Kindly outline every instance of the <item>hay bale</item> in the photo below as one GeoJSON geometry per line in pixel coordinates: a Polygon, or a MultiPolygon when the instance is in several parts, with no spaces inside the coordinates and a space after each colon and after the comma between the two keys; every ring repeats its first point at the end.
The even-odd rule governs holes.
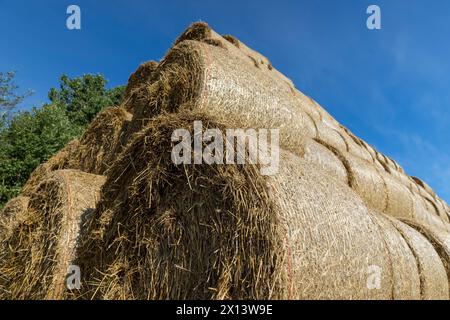
{"type": "Polygon", "coordinates": [[[387,198],[387,204],[385,212],[394,217],[401,218],[409,219],[414,220],[414,207],[413,196],[410,190],[399,181],[393,177],[389,174],[385,173],[381,173],[381,176],[384,182],[386,188],[387,198]]]}
{"type": "MultiPolygon", "coordinates": [[[[114,165],[104,187],[101,201],[88,228],[90,234],[82,241],[77,262],[88,277],[80,295],[89,299],[93,294],[98,298],[116,299],[213,298],[242,297],[268,297],[275,288],[264,280],[272,277],[274,271],[272,266],[278,244],[274,242],[271,211],[257,174],[254,180],[255,186],[250,193],[248,181],[256,171],[227,165],[217,167],[201,166],[188,166],[195,171],[182,173],[176,168],[172,168],[170,156],[170,136],[174,129],[192,125],[191,121],[182,122],[173,116],[162,116],[161,121],[136,134],[134,140],[114,165]],[[186,178],[204,186],[191,190],[185,179],[186,178]],[[195,170],[208,169],[210,177],[198,175],[195,170]],[[96,270],[108,270],[104,277],[96,270]],[[245,239],[235,237],[242,233],[246,235],[245,239]],[[207,237],[205,233],[211,233],[215,237],[207,237]],[[242,200],[241,207],[236,201],[242,200]],[[122,235],[119,240],[117,231],[122,235]],[[192,206],[194,200],[198,204],[192,206]],[[214,199],[218,194],[220,199],[214,199]]],[[[205,127],[210,119],[194,116],[191,120],[202,120],[205,127]]]]}
{"type": "MultiPolygon", "coordinates": [[[[177,64],[178,68],[194,74],[186,76],[190,81],[166,84],[172,91],[192,93],[183,95],[188,99],[179,99],[160,108],[171,111],[189,100],[189,106],[201,110],[207,107],[212,108],[211,113],[217,116],[235,121],[237,126],[258,128],[280,125],[280,128],[291,127],[301,141],[304,135],[321,140],[339,150],[346,150],[351,154],[371,162],[377,158],[377,166],[382,166],[389,173],[393,171],[404,174],[403,169],[393,160],[375,151],[370,152],[364,142],[338,123],[316,102],[295,89],[290,81],[274,69],[255,67],[254,61],[263,61],[266,65],[268,59],[246,46],[236,38],[229,36],[225,37],[228,41],[220,45],[212,45],[211,38],[223,43],[223,38],[215,32],[205,23],[195,23],[180,36],[172,49],[164,59],[157,73],[165,74],[164,68],[168,68],[172,64],[177,64]],[[265,119],[264,114],[276,118],[282,113],[284,117],[289,118],[285,111],[291,114],[302,126],[303,130],[299,130],[298,126],[290,121],[277,121],[281,119],[265,119]],[[245,110],[233,110],[231,104],[238,106],[246,105],[245,110]],[[321,134],[322,122],[327,125],[321,134]],[[311,127],[311,121],[316,123],[311,127]],[[339,137],[334,131],[339,131],[339,137]],[[326,131],[330,131],[330,138],[326,131]]],[[[282,131],[281,137],[282,147],[302,156],[301,143],[282,131]]]]}
{"type": "Polygon", "coordinates": [[[417,194],[419,193],[417,187],[417,186],[409,176],[399,171],[392,171],[391,174],[394,177],[410,190],[412,194],[417,194]]]}
{"type": "Polygon", "coordinates": [[[347,147],[347,151],[352,155],[371,163],[373,162],[373,158],[372,157],[360,140],[351,132],[346,128],[342,126],[340,126],[341,128],[340,132],[345,142],[347,147]]]}
{"type": "Polygon", "coordinates": [[[450,230],[450,225],[441,219],[439,215],[434,211],[433,207],[428,207],[424,200],[421,196],[417,194],[413,194],[412,198],[413,202],[413,216],[414,216],[413,220],[417,223],[424,226],[434,227],[445,230],[450,230]]]}
{"type": "Polygon", "coordinates": [[[133,118],[133,133],[144,126],[148,120],[163,111],[173,112],[185,108],[207,112],[217,117],[231,121],[239,128],[280,128],[281,147],[301,156],[304,154],[305,136],[324,142],[340,151],[344,150],[371,163],[377,158],[376,166],[381,166],[388,172],[394,171],[402,173],[400,166],[389,158],[374,151],[370,152],[365,143],[339,124],[322,108],[313,100],[308,98],[293,87],[291,81],[272,68],[261,67],[268,63],[267,59],[258,53],[250,49],[233,37],[221,37],[204,23],[195,23],[178,38],[173,47],[154,72],[154,81],[147,93],[147,102],[144,108],[138,108],[133,118]]]}
{"type": "Polygon", "coordinates": [[[372,162],[378,171],[383,171],[384,169],[384,168],[378,160],[377,158],[377,154],[378,152],[372,146],[365,142],[366,141],[361,140],[362,143],[372,158],[373,159],[372,162]]]}
{"type": "Polygon", "coordinates": [[[422,198],[425,203],[427,210],[437,217],[442,221],[448,224],[448,219],[447,214],[444,207],[443,207],[438,203],[436,199],[431,198],[427,193],[425,196],[418,196],[422,198]]]}
{"type": "Polygon", "coordinates": [[[301,107],[312,119],[315,123],[322,122],[333,128],[338,128],[337,122],[328,114],[323,110],[320,106],[309,97],[304,94],[298,90],[294,90],[294,93],[301,107]]]}
{"type": "Polygon", "coordinates": [[[393,170],[393,169],[386,156],[378,152],[376,152],[376,158],[378,162],[379,163],[380,163],[386,172],[390,174],[393,170]]]}
{"type": "Polygon", "coordinates": [[[403,237],[395,227],[390,219],[386,215],[372,211],[371,212],[372,217],[379,227],[388,252],[390,257],[390,271],[393,277],[392,294],[392,299],[397,300],[416,300],[421,298],[420,291],[421,293],[419,271],[416,259],[408,244],[403,237]]]}
{"type": "Polygon", "coordinates": [[[341,152],[347,152],[347,145],[343,137],[340,132],[336,129],[330,126],[325,122],[321,121],[316,123],[317,132],[316,135],[316,141],[320,141],[324,144],[329,146],[341,152]]]}
{"type": "Polygon", "coordinates": [[[151,106],[151,101],[153,97],[151,89],[153,84],[155,80],[158,63],[154,61],[149,61],[139,66],[137,70],[130,76],[125,92],[124,99],[121,106],[128,112],[134,113],[138,110],[141,111],[151,106]]]}
{"type": "Polygon", "coordinates": [[[183,32],[175,42],[175,45],[179,44],[187,40],[194,40],[222,48],[228,51],[232,55],[236,56],[242,61],[253,67],[258,69],[276,81],[281,81],[284,85],[288,86],[290,90],[294,88],[292,81],[273,67],[270,62],[266,57],[247,46],[236,38],[228,35],[223,37],[210,28],[206,23],[198,22],[193,24],[184,32],[183,32]]]}
{"type": "Polygon", "coordinates": [[[421,300],[449,299],[449,287],[446,269],[443,264],[440,257],[430,242],[420,233],[407,225],[396,219],[390,218],[393,224],[407,242],[416,259],[420,277],[421,300]]]}
{"type": "Polygon", "coordinates": [[[442,200],[437,197],[434,199],[434,203],[436,207],[440,217],[442,220],[448,223],[449,221],[449,217],[447,211],[446,205],[444,204],[442,200]]]}
{"type": "Polygon", "coordinates": [[[433,211],[425,205],[422,198],[418,195],[414,194],[397,179],[393,175],[378,171],[374,166],[358,157],[346,152],[339,151],[320,140],[320,147],[310,142],[306,142],[305,147],[305,154],[303,158],[320,166],[325,171],[342,181],[346,183],[358,194],[368,207],[395,217],[403,218],[407,218],[427,226],[434,226],[443,229],[449,229],[450,225],[439,214],[433,206],[433,211]]]}
{"type": "Polygon", "coordinates": [[[136,71],[132,73],[128,80],[127,85],[125,89],[125,95],[124,104],[127,111],[132,112],[133,107],[133,103],[127,103],[127,100],[132,96],[135,91],[140,89],[142,86],[146,86],[151,84],[153,76],[158,65],[158,63],[154,61],[147,61],[139,66],[136,71]]]}
{"type": "Polygon", "coordinates": [[[421,297],[416,263],[407,245],[396,239],[392,241],[396,256],[404,265],[397,266],[395,278],[391,268],[392,250],[387,248],[382,230],[357,195],[344,183],[325,173],[314,164],[282,150],[280,172],[273,176],[261,176],[256,165],[174,165],[169,157],[173,144],[169,138],[174,129],[183,128],[192,131],[193,120],[201,120],[205,127],[224,129],[225,125],[207,115],[183,112],[177,115],[166,114],[152,120],[145,129],[137,134],[110,171],[102,193],[102,199],[95,211],[79,248],[77,263],[84,270],[83,289],[74,297],[110,299],[254,299],[284,298],[291,299],[391,299],[394,291],[396,298],[421,297]],[[367,284],[368,272],[373,265],[381,268],[381,287],[372,291],[367,284]],[[417,283],[413,283],[415,271],[417,283]]]}
{"type": "Polygon", "coordinates": [[[348,176],[347,171],[341,160],[335,155],[336,154],[324,145],[311,139],[310,139],[305,142],[304,148],[305,152],[304,159],[309,162],[314,163],[322,170],[329,173],[344,183],[348,183],[348,176]]]}
{"type": "Polygon", "coordinates": [[[287,257],[287,274],[294,274],[286,279],[286,283],[290,283],[294,299],[392,299],[393,274],[389,268],[391,257],[385,246],[379,227],[373,220],[366,207],[357,195],[344,184],[321,173],[316,166],[303,163],[291,155],[282,164],[281,172],[270,181],[273,198],[278,207],[281,220],[288,238],[287,257]],[[381,275],[380,287],[375,289],[368,286],[369,276],[373,266],[380,269],[381,275]],[[287,179],[289,173],[297,178],[287,179]],[[299,200],[290,201],[291,197],[299,200]]]}
{"type": "MultiPolygon", "coordinates": [[[[313,104],[315,109],[320,113],[321,120],[326,124],[331,127],[335,129],[339,129],[340,128],[340,124],[319,104],[312,98],[308,96],[305,96],[301,91],[297,90],[294,91],[298,92],[297,96],[303,97],[307,97],[308,100],[313,104]]],[[[303,100],[305,99],[301,99],[299,100],[303,100]]]]}
{"type": "Polygon", "coordinates": [[[444,230],[434,227],[425,227],[422,225],[412,221],[407,220],[403,220],[403,222],[416,230],[426,238],[431,244],[434,248],[438,254],[441,260],[446,271],[449,286],[450,288],[450,233],[448,230],[444,230]]]}
{"type": "Polygon", "coordinates": [[[447,216],[447,217],[449,220],[450,222],[450,208],[447,204],[446,202],[441,199],[438,200],[441,202],[441,203],[444,209],[445,213],[447,216]]]}
{"type": "MultiPolygon", "coordinates": [[[[163,110],[173,112],[186,105],[196,110],[210,111],[212,115],[233,121],[237,127],[248,128],[266,128],[279,127],[281,131],[281,143],[282,147],[299,155],[303,154],[304,137],[308,137],[323,141],[339,150],[346,150],[351,154],[368,161],[373,161],[373,157],[362,142],[349,131],[341,126],[324,110],[314,101],[296,90],[291,81],[273,68],[267,68],[268,59],[246,46],[236,38],[230,36],[222,37],[204,23],[195,23],[178,38],[174,46],[156,69],[152,89],[147,90],[144,107],[136,108],[136,113],[133,119],[133,133],[143,127],[148,120],[163,110]]],[[[383,158],[387,165],[396,166],[391,160],[383,158]]]]}
{"type": "MultiPolygon", "coordinates": [[[[29,197],[19,196],[18,197],[11,199],[0,212],[0,260],[3,261],[8,258],[6,253],[10,245],[9,240],[13,235],[16,230],[16,226],[23,222],[25,220],[28,213],[28,209],[29,197]]],[[[7,275],[2,263],[0,262],[0,301],[8,298],[8,288],[6,287],[7,279],[7,275]]]]}
{"type": "Polygon", "coordinates": [[[386,186],[382,177],[378,170],[368,162],[356,156],[354,156],[349,153],[341,153],[341,158],[344,162],[349,173],[349,184],[352,189],[356,191],[359,196],[364,200],[368,207],[381,212],[384,212],[395,215],[396,213],[389,210],[393,209],[388,207],[388,195],[386,186]]]}
{"type": "Polygon", "coordinates": [[[68,266],[73,264],[75,250],[82,220],[88,218],[95,206],[98,199],[100,189],[104,181],[104,177],[73,170],[57,170],[48,175],[35,190],[29,201],[27,211],[22,217],[11,222],[10,231],[4,241],[5,245],[1,247],[0,272],[3,277],[0,286],[3,290],[2,297],[9,299],[61,299],[65,286],[65,279],[68,266]]]}
{"type": "Polygon", "coordinates": [[[413,176],[412,178],[420,188],[421,194],[424,196],[430,196],[434,199],[437,197],[435,193],[431,187],[429,185],[419,178],[413,176]]]}
{"type": "Polygon", "coordinates": [[[104,174],[115,160],[126,143],[126,133],[128,125],[131,121],[132,115],[123,108],[119,107],[112,107],[102,110],[93,120],[80,139],[78,147],[72,156],[67,167],[94,174],[104,174]]]}
{"type": "Polygon", "coordinates": [[[0,212],[0,220],[6,220],[13,219],[17,216],[23,213],[27,209],[29,198],[27,197],[22,196],[18,196],[8,201],[1,211],[0,212]]]}
{"type": "Polygon", "coordinates": [[[5,242],[4,240],[7,236],[7,234],[11,233],[14,228],[16,224],[20,222],[26,214],[27,212],[29,197],[19,196],[14,198],[9,201],[0,212],[0,244],[5,242]]]}

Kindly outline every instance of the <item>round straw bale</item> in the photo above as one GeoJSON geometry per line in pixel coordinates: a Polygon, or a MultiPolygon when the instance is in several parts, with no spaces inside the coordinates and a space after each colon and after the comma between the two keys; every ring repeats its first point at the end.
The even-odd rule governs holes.
{"type": "Polygon", "coordinates": [[[373,158],[364,146],[359,140],[359,139],[355,137],[353,133],[352,133],[346,128],[342,126],[341,127],[340,133],[343,138],[345,142],[347,147],[347,151],[352,155],[362,159],[370,163],[374,162],[373,161],[373,158]]]}
{"type": "Polygon", "coordinates": [[[232,36],[227,35],[223,37],[210,28],[205,22],[197,22],[193,24],[176,40],[175,45],[187,40],[194,40],[210,44],[211,40],[218,41],[221,45],[218,47],[222,47],[230,53],[249,65],[257,68],[262,72],[273,79],[281,82],[292,89],[294,88],[292,81],[273,67],[270,62],[266,57],[247,46],[236,38],[232,36]]]}
{"type": "Polygon", "coordinates": [[[399,170],[399,166],[394,160],[389,157],[385,155],[382,156],[384,157],[387,164],[391,169],[392,170],[398,171],[399,170]]]}
{"type": "Polygon", "coordinates": [[[65,288],[66,275],[69,265],[73,264],[75,251],[82,221],[88,219],[97,202],[100,190],[105,178],[75,170],[57,170],[48,175],[35,190],[29,201],[27,212],[23,219],[18,219],[5,241],[8,245],[2,247],[2,258],[0,262],[0,268],[3,278],[2,288],[5,288],[5,297],[9,299],[57,299],[62,298],[65,288]]]}
{"type": "Polygon", "coordinates": [[[435,199],[432,199],[428,194],[424,196],[422,196],[423,201],[424,201],[428,211],[432,213],[434,215],[440,218],[441,221],[449,223],[448,222],[448,218],[446,213],[443,207],[440,207],[435,199]]]}
{"type": "Polygon", "coordinates": [[[305,143],[305,153],[304,158],[306,161],[315,163],[319,167],[323,170],[331,174],[344,183],[348,184],[348,176],[347,171],[341,160],[329,149],[325,146],[314,140],[308,139],[305,143]]]}
{"type": "Polygon", "coordinates": [[[441,199],[440,200],[443,206],[446,213],[448,219],[450,220],[450,208],[446,202],[441,199]]]}
{"type": "Polygon", "coordinates": [[[386,157],[382,154],[377,151],[376,154],[376,158],[378,162],[379,163],[383,166],[384,170],[388,173],[392,173],[391,172],[393,169],[389,164],[386,157]]]}
{"type": "Polygon", "coordinates": [[[427,300],[432,299],[444,299],[449,300],[449,289],[447,273],[441,259],[431,243],[420,233],[406,224],[393,218],[389,218],[408,244],[416,259],[420,277],[421,299],[427,300]]]}
{"type": "Polygon", "coordinates": [[[434,203],[437,209],[442,220],[448,223],[449,222],[449,218],[447,213],[446,208],[442,201],[437,196],[434,200],[434,203]]]}
{"type": "Polygon", "coordinates": [[[0,212],[0,220],[13,218],[27,210],[29,198],[27,197],[22,196],[18,196],[8,201],[1,211],[0,212]]]}
{"type": "Polygon", "coordinates": [[[392,171],[391,174],[393,176],[398,180],[412,192],[410,193],[414,193],[417,194],[418,192],[416,185],[409,176],[404,173],[403,173],[400,171],[392,171]]]}
{"type": "MultiPolygon", "coordinates": [[[[298,90],[294,90],[294,94],[296,95],[297,99],[303,110],[312,118],[315,123],[320,122],[326,123],[329,122],[329,118],[323,116],[323,112],[321,112],[322,108],[309,97],[304,94],[298,90]]],[[[330,126],[334,128],[338,128],[337,127],[335,120],[334,122],[327,124],[330,126]]]]}
{"type": "Polygon", "coordinates": [[[420,188],[412,178],[408,176],[410,182],[409,186],[410,184],[410,190],[415,194],[420,195],[420,188]]]}
{"type": "MultiPolygon", "coordinates": [[[[141,112],[147,108],[151,108],[152,101],[155,99],[155,94],[152,85],[155,81],[157,73],[156,71],[158,64],[153,61],[149,61],[140,66],[130,78],[126,90],[124,99],[122,106],[126,111],[134,114],[136,112],[141,112]]],[[[128,129],[129,135],[141,128],[139,127],[134,130],[130,127],[128,129]]]]}
{"type": "Polygon", "coordinates": [[[33,243],[32,236],[33,231],[31,227],[33,221],[28,209],[29,197],[21,197],[12,200],[5,208],[10,214],[10,219],[1,219],[0,226],[0,300],[5,300],[25,298],[20,294],[27,282],[23,278],[28,276],[24,273],[29,270],[26,266],[27,261],[31,260],[31,252],[30,248],[33,243]]]}
{"type": "Polygon", "coordinates": [[[450,231],[440,229],[435,227],[425,226],[409,220],[401,220],[406,224],[413,228],[419,232],[431,243],[438,254],[445,268],[447,275],[448,282],[450,287],[450,231]]]}
{"type": "Polygon", "coordinates": [[[82,241],[77,262],[88,278],[83,279],[81,297],[91,298],[118,299],[214,298],[218,299],[246,297],[262,298],[275,296],[279,291],[275,282],[277,270],[273,266],[276,262],[276,248],[282,247],[276,237],[275,219],[261,178],[253,166],[216,165],[176,166],[171,162],[170,152],[172,143],[170,137],[173,131],[180,128],[192,129],[193,120],[201,120],[206,128],[211,119],[195,114],[182,121],[173,114],[159,116],[160,121],[151,121],[146,129],[136,134],[132,142],[111,169],[102,192],[102,199],[94,213],[87,237],[82,241]],[[205,169],[204,175],[199,174],[205,169]]]}
{"type": "Polygon", "coordinates": [[[391,212],[386,210],[388,203],[388,196],[386,186],[379,172],[368,162],[356,156],[342,152],[341,154],[341,158],[346,166],[349,176],[349,182],[350,186],[365,202],[367,206],[381,212],[391,212]]]}
{"type": "MultiPolygon", "coordinates": [[[[320,114],[322,121],[329,126],[335,129],[339,129],[340,128],[340,124],[317,102],[312,98],[308,96],[307,97],[315,106],[317,110],[320,114]]],[[[299,95],[304,95],[303,93],[297,90],[295,91],[297,91],[301,94],[299,95]]]]}
{"type": "MultiPolygon", "coordinates": [[[[289,81],[274,69],[261,68],[261,65],[267,64],[267,59],[258,53],[247,47],[234,37],[228,36],[224,38],[215,32],[206,23],[195,23],[180,36],[171,50],[155,70],[155,82],[147,96],[150,101],[134,116],[133,121],[139,129],[151,118],[163,110],[172,112],[186,105],[196,110],[205,110],[213,115],[234,122],[236,127],[268,128],[279,127],[281,131],[281,146],[299,155],[303,154],[302,146],[304,137],[316,138],[339,150],[345,150],[361,158],[372,162],[373,158],[363,142],[346,129],[340,135],[334,130],[341,128],[331,116],[312,99],[308,103],[305,96],[297,91],[289,81]],[[322,122],[329,125],[322,129],[322,122]],[[214,41],[223,43],[219,45],[214,41]]],[[[387,171],[398,169],[396,163],[386,157],[379,155],[383,164],[387,171]]]]}
{"type": "Polygon", "coordinates": [[[118,107],[111,107],[105,109],[99,113],[81,137],[77,151],[70,160],[69,167],[90,173],[97,174],[103,174],[111,165],[126,143],[126,130],[132,116],[124,108],[118,107]]]}
{"type": "Polygon", "coordinates": [[[412,198],[413,202],[413,206],[414,220],[415,222],[425,226],[436,227],[440,229],[449,230],[450,232],[450,225],[442,220],[431,205],[427,206],[425,202],[427,201],[417,194],[413,194],[412,198]]]}
{"type": "Polygon", "coordinates": [[[372,159],[372,163],[375,168],[379,171],[385,171],[385,170],[382,164],[378,161],[377,156],[377,151],[370,145],[363,141],[362,142],[370,155],[371,155],[372,159]]]}
{"type": "Polygon", "coordinates": [[[391,261],[390,266],[393,278],[392,297],[395,300],[416,300],[421,298],[420,292],[420,282],[419,271],[416,260],[413,253],[405,240],[395,227],[390,219],[385,215],[372,211],[372,217],[380,227],[391,261]]]}
{"type": "Polygon", "coordinates": [[[413,197],[411,191],[399,181],[393,177],[389,174],[385,173],[381,173],[381,176],[384,181],[387,193],[387,204],[385,212],[392,216],[399,218],[405,218],[414,219],[414,211],[413,197]]]}
{"type": "Polygon", "coordinates": [[[436,195],[435,193],[429,185],[419,178],[413,176],[412,178],[421,188],[422,195],[428,195],[435,199],[436,195]]]}
{"type": "Polygon", "coordinates": [[[288,277],[286,282],[291,284],[286,294],[298,299],[391,299],[393,276],[389,266],[390,257],[378,226],[372,219],[363,202],[347,185],[329,176],[322,174],[319,168],[301,161],[293,155],[283,155],[279,174],[269,178],[271,194],[280,214],[282,228],[287,236],[287,247],[285,252],[287,261],[285,267],[288,277]],[[371,286],[370,275],[374,270],[380,271],[380,284],[375,288],[371,286]],[[291,179],[285,177],[289,174],[294,174],[291,179]]]}
{"type": "MultiPolygon", "coordinates": [[[[142,86],[146,86],[151,84],[154,73],[158,65],[157,61],[147,61],[139,66],[135,72],[133,72],[129,78],[128,83],[125,89],[125,101],[126,101],[130,98],[134,91],[138,89],[142,86]]],[[[125,102],[124,105],[127,111],[131,112],[133,107],[133,103],[127,103],[125,102]]]]}
{"type": "Polygon", "coordinates": [[[4,207],[0,212],[0,243],[4,243],[8,233],[12,232],[16,224],[23,220],[23,218],[27,213],[29,197],[22,196],[18,196],[10,200],[4,207]]]}
{"type": "Polygon", "coordinates": [[[316,139],[333,148],[339,151],[343,151],[343,152],[347,151],[347,145],[344,139],[338,130],[331,127],[326,123],[322,121],[318,121],[320,122],[316,122],[316,126],[317,130],[316,139]]]}
{"type": "Polygon", "coordinates": [[[392,221],[387,215],[373,211],[372,212],[372,216],[382,230],[383,237],[391,258],[391,264],[390,264],[393,276],[393,280],[392,295],[394,300],[417,300],[421,298],[419,268],[418,269],[416,258],[410,247],[402,235],[394,225],[392,221]]]}
{"type": "MultiPolygon", "coordinates": [[[[202,113],[183,113],[162,115],[150,121],[145,129],[139,132],[111,169],[102,192],[102,199],[95,211],[80,246],[76,262],[84,271],[83,288],[77,297],[111,299],[271,299],[275,298],[300,299],[392,299],[393,276],[389,262],[391,255],[387,249],[380,228],[358,196],[344,183],[327,174],[314,164],[281,150],[280,172],[273,176],[261,176],[256,165],[174,165],[171,159],[171,134],[175,129],[184,128],[192,132],[193,120],[201,120],[205,127],[224,129],[222,122],[202,113]],[[367,284],[373,265],[382,269],[379,289],[374,290],[367,284]]],[[[414,297],[413,287],[408,286],[412,270],[398,267],[399,272],[406,270],[404,283],[399,284],[397,297],[414,297]]]]}

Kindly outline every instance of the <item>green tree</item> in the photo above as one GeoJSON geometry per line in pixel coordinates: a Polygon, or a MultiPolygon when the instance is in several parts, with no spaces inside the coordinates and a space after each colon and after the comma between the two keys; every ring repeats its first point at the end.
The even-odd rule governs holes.
{"type": "Polygon", "coordinates": [[[51,103],[58,105],[65,109],[71,121],[77,125],[81,126],[85,126],[90,123],[97,113],[105,107],[112,106],[120,104],[124,94],[124,87],[117,87],[110,90],[106,89],[107,80],[101,75],[86,74],[81,77],[70,78],[66,75],[62,75],[60,79],[60,89],[52,88],[48,94],[51,103]]]}
{"type": "Polygon", "coordinates": [[[0,132],[0,161],[2,164],[0,167],[0,204],[3,204],[11,198],[17,195],[33,170],[41,163],[45,161],[59,150],[69,141],[80,135],[81,131],[81,127],[76,126],[71,123],[64,109],[59,106],[53,105],[45,105],[41,108],[34,108],[29,112],[17,112],[8,124],[7,128],[0,132]]]}

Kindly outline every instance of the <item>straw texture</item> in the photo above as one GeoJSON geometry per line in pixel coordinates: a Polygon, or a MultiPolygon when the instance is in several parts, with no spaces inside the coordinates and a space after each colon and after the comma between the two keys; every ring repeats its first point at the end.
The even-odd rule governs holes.
{"type": "Polygon", "coordinates": [[[57,170],[46,177],[36,189],[30,198],[26,210],[21,210],[21,214],[7,225],[8,232],[2,237],[1,245],[0,272],[2,276],[0,287],[1,291],[0,297],[10,299],[41,299],[45,298],[56,299],[61,298],[65,287],[65,278],[68,266],[73,262],[77,239],[80,231],[79,226],[83,219],[87,219],[98,199],[100,188],[104,181],[103,176],[97,176],[73,170],[57,170]]]}
{"type": "Polygon", "coordinates": [[[83,281],[89,285],[71,297],[106,299],[274,299],[421,299],[421,283],[416,258],[407,243],[389,219],[371,213],[357,194],[341,181],[324,174],[319,166],[288,152],[281,150],[280,172],[273,176],[262,177],[255,166],[222,165],[176,166],[170,160],[171,143],[168,133],[179,127],[192,129],[192,121],[201,120],[207,127],[224,129],[227,125],[204,114],[182,112],[175,115],[162,115],[152,120],[135,138],[111,170],[102,193],[102,199],[94,214],[79,250],[77,264],[82,265],[88,277],[83,281]],[[375,290],[368,286],[368,278],[373,265],[381,269],[380,287],[375,290]]]}

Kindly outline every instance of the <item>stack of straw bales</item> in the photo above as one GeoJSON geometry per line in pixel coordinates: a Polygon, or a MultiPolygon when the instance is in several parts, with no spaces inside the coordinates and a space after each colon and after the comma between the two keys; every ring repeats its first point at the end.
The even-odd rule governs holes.
{"type": "Polygon", "coordinates": [[[446,269],[431,244],[415,230],[400,222],[369,210],[357,194],[347,185],[323,172],[320,166],[286,151],[281,151],[281,166],[278,175],[263,177],[256,166],[225,165],[209,166],[174,165],[170,158],[171,141],[169,133],[180,127],[192,130],[193,120],[200,120],[210,128],[226,128],[222,123],[203,113],[181,112],[154,118],[133,140],[111,170],[103,190],[103,196],[87,229],[88,234],[81,243],[77,262],[89,275],[82,291],[76,293],[76,297],[118,299],[237,299],[260,298],[307,299],[448,299],[448,287],[446,269]],[[380,270],[379,289],[371,289],[368,278],[374,267],[380,270]],[[400,229],[414,240],[404,237],[400,229]]]}
{"type": "Polygon", "coordinates": [[[2,214],[0,227],[1,249],[1,297],[18,298],[124,299],[449,299],[450,241],[449,207],[420,179],[408,176],[398,163],[382,154],[341,125],[316,102],[296,89],[291,81],[273,67],[268,59],[231,35],[221,36],[204,23],[195,23],[180,36],[161,62],[146,62],[130,76],[123,104],[101,112],[80,139],[72,142],[32,174],[20,197],[11,201],[2,214]],[[183,128],[192,133],[195,120],[202,120],[204,130],[209,128],[280,129],[280,171],[271,177],[262,175],[258,164],[218,165],[176,165],[171,161],[172,131],[183,128]],[[82,268],[81,290],[68,291],[62,286],[64,270],[71,263],[82,268]]]}

